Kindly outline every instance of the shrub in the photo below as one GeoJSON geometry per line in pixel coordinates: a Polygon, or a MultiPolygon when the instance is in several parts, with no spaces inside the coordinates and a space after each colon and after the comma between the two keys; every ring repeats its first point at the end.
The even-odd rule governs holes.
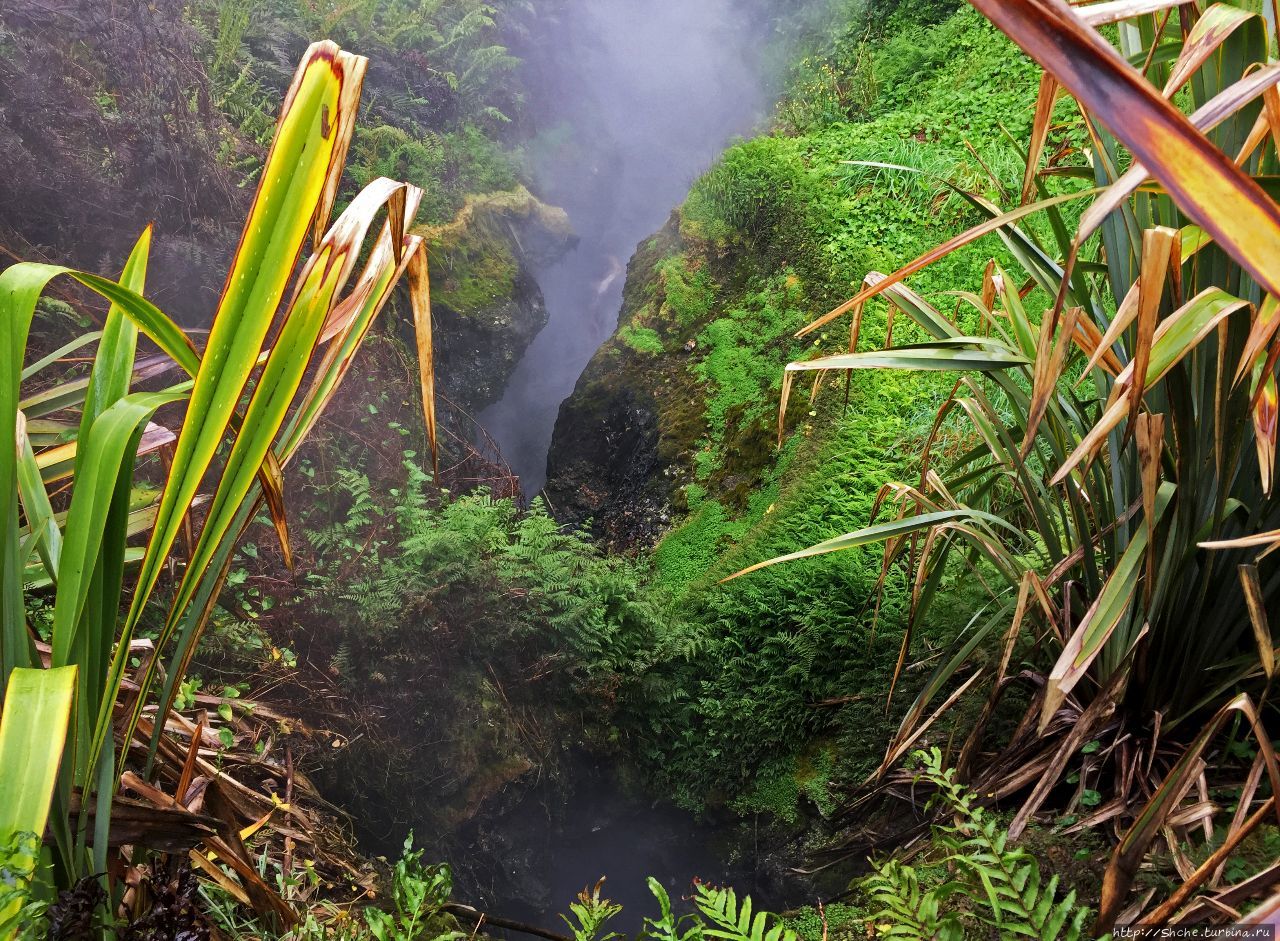
{"type": "Polygon", "coordinates": [[[564,693],[614,692],[620,684],[633,683],[650,660],[662,623],[661,608],[639,590],[644,570],[625,559],[606,557],[579,532],[562,532],[540,502],[523,512],[510,500],[498,500],[481,491],[436,502],[427,477],[412,463],[406,464],[407,482],[380,501],[365,477],[356,471],[342,471],[333,492],[341,494],[346,508],[338,520],[307,532],[308,539],[321,553],[317,567],[307,575],[308,593],[339,629],[341,673],[358,686],[377,673],[383,683],[398,684],[400,669],[411,675],[420,665],[401,655],[419,648],[438,624],[466,625],[463,637],[508,662],[528,664],[545,655],[561,652],[562,672],[573,681],[564,693]],[[344,560],[345,549],[357,541],[361,550],[354,563],[344,560]]]}

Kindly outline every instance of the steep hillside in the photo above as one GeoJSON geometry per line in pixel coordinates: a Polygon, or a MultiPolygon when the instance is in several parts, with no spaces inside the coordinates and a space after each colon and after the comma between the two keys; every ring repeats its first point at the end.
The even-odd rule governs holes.
{"type": "MultiPolygon", "coordinates": [[[[674,598],[679,614],[664,661],[650,672],[650,698],[637,704],[630,730],[661,777],[693,804],[711,795],[790,816],[804,792],[824,807],[828,778],[852,779],[873,765],[898,713],[883,706],[903,630],[905,595],[895,594],[876,612],[870,602],[880,571],[876,547],[761,572],[723,586],[716,581],[746,566],[868,524],[881,483],[906,475],[949,380],[894,373],[861,373],[847,392],[828,386],[814,402],[798,387],[788,415],[784,445],[777,448],[777,408],[783,364],[847,344],[847,325],[835,324],[815,339],[795,340],[795,330],[850,295],[868,271],[890,271],[976,219],[969,208],[940,184],[941,179],[990,193],[1020,184],[1021,164],[1012,146],[983,150],[981,165],[965,143],[1025,138],[1037,75],[1000,35],[972,12],[904,7],[885,20],[855,19],[839,41],[799,65],[772,134],[734,146],[702,180],[663,230],[641,246],[631,262],[621,327],[595,358],[560,414],[550,464],[549,503],[563,521],[590,521],[596,536],[619,551],[653,549],[658,591],[674,598]],[[855,162],[903,165],[916,173],[855,162]]],[[[949,258],[912,282],[920,292],[977,285],[999,242],[987,241],[949,258]]],[[[883,308],[871,307],[863,329],[864,344],[885,339],[883,308]]],[[[922,648],[950,635],[955,625],[934,622],[916,637],[922,648]]]]}

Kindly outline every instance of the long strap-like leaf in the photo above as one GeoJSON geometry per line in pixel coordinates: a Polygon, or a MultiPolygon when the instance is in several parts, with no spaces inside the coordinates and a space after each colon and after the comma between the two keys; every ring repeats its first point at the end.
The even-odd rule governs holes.
{"type": "Polygon", "coordinates": [[[190,399],[128,615],[112,662],[90,750],[91,763],[102,750],[111,725],[110,704],[123,678],[128,645],[199,489],[235,417],[236,410],[252,372],[259,363],[265,338],[312,225],[324,227],[349,141],[367,61],[326,41],[312,45],[301,63],[286,98],[255,200],[225,284],[204,353],[198,364],[190,399]]]}
{"type": "Polygon", "coordinates": [[[246,226],[225,286],[191,395],[191,399],[125,627],[125,644],[144,609],[196,493],[229,426],[312,223],[334,173],[339,172],[346,145],[339,142],[339,127],[351,130],[347,109],[354,109],[366,61],[327,43],[313,44],[295,76],[246,226]]]}
{"type": "MultiPolygon", "coordinates": [[[[364,239],[382,206],[388,207],[391,242],[402,249],[405,236],[405,185],[382,178],[370,184],[350,204],[303,269],[298,289],[284,317],[280,332],[266,358],[220,478],[206,518],[156,646],[163,652],[205,578],[218,578],[216,563],[221,547],[237,539],[241,528],[235,521],[251,493],[265,463],[277,469],[272,480],[279,479],[278,462],[271,448],[280,434],[337,297],[352,272],[364,239]]],[[[130,732],[141,713],[159,658],[151,663],[141,683],[143,694],[138,697],[129,727],[130,732]]],[[[279,506],[274,511],[283,523],[283,508],[279,506]]]]}
{"type": "MultiPolygon", "coordinates": [[[[326,349],[310,383],[271,450],[280,468],[288,465],[345,377],[365,336],[415,255],[423,249],[419,236],[406,237],[401,259],[396,263],[391,221],[387,221],[353,292],[331,312],[321,337],[326,349]]],[[[174,618],[181,617],[180,632],[159,704],[161,714],[168,711],[182,677],[186,674],[210,611],[228,571],[234,547],[264,501],[260,476],[242,504],[198,585],[185,612],[173,611],[174,618]]],[[[415,187],[407,187],[405,220],[413,220],[423,193],[415,187]]]]}
{"type": "Polygon", "coordinates": [[[1268,291],[1280,295],[1280,209],[1253,180],[1205,136],[1061,0],[970,0],[975,7],[1056,78],[1125,145],[1170,194],[1181,210],[1202,228],[1268,291]]]}
{"type": "Polygon", "coordinates": [[[12,672],[8,680],[3,714],[0,718],[0,847],[20,833],[32,833],[38,838],[43,836],[48,818],[49,803],[55,783],[70,720],[77,672],[74,666],[52,670],[20,668],[12,672]]]}
{"type": "Polygon", "coordinates": [[[118,306],[169,356],[194,373],[198,359],[186,335],[156,307],[136,293],[108,279],[64,267],[35,263],[18,263],[0,273],[0,320],[6,324],[5,345],[0,348],[0,440],[10,444],[0,448],[0,565],[0,676],[6,676],[14,667],[32,664],[32,650],[26,629],[22,593],[23,575],[18,520],[16,431],[23,357],[37,302],[51,279],[63,275],[72,277],[118,306]]]}

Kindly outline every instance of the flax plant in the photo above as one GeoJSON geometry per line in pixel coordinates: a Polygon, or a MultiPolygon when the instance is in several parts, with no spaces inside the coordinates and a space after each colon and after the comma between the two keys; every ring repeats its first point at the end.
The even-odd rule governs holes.
{"type": "MultiPolygon", "coordinates": [[[[0,674],[8,684],[0,740],[0,844],[23,831],[52,833],[59,882],[108,871],[112,803],[126,768],[146,774],[176,694],[225,579],[236,542],[262,508],[274,521],[287,560],[290,556],[282,473],[351,367],[355,353],[397,284],[407,280],[423,355],[424,413],[435,449],[425,248],[410,229],[423,193],[412,185],[379,178],[364,188],[329,226],[355,121],[366,61],[324,41],[309,48],[289,89],[252,208],[203,348],[144,297],[151,232],[143,232],[118,281],[46,264],[18,263],[0,273],[0,309],[9,339],[0,353],[0,438],[17,444],[0,450],[0,674]],[[103,328],[27,365],[27,340],[42,292],[56,278],[70,278],[111,304],[103,328]],[[139,458],[163,448],[171,450],[158,500],[142,507],[132,505],[139,458]],[[26,621],[27,598],[52,592],[52,630],[45,645],[26,621]],[[56,375],[68,351],[96,345],[88,380],[56,375]],[[162,602],[155,591],[174,564],[177,576],[170,599],[162,602]],[[161,632],[147,643],[137,637],[140,623],[150,613],[161,632]],[[157,355],[138,357],[140,335],[160,349],[157,355]],[[143,664],[125,684],[134,657],[143,664]],[[70,497],[53,496],[70,482],[70,497]]],[[[215,843],[211,846],[258,898],[271,896],[256,871],[215,843]]]]}
{"type": "MultiPolygon", "coordinates": [[[[779,434],[795,380],[803,374],[888,368],[959,373],[921,455],[919,479],[885,485],[876,508],[891,518],[760,566],[883,542],[885,579],[896,564],[911,572],[913,605],[897,672],[908,664],[913,626],[944,596],[948,579],[969,572],[990,596],[908,709],[879,772],[884,776],[958,698],[979,687],[988,694],[955,759],[985,795],[1025,795],[1010,832],[1016,837],[1046,800],[1083,744],[1097,738],[1113,780],[1091,823],[1124,821],[1129,828],[1107,872],[1100,925],[1115,921],[1139,862],[1179,808],[1178,831],[1208,825],[1217,808],[1180,806],[1203,773],[1201,761],[1218,732],[1239,717],[1256,740],[1257,763],[1229,832],[1235,840],[1251,802],[1280,790],[1280,771],[1262,719],[1277,659],[1270,623],[1280,605],[1280,569],[1268,553],[1280,544],[1280,505],[1275,494],[1280,303],[1280,208],[1274,198],[1280,161],[1280,68],[1275,20],[1257,4],[1126,0],[1068,5],[1060,0],[970,0],[1044,68],[1020,201],[999,207],[976,193],[961,193],[984,221],[892,274],[869,273],[858,295],[800,331],[803,337],[842,317],[852,319],[848,351],[787,365],[779,434]],[[987,234],[998,234],[1016,269],[992,262],[980,284],[961,285],[937,306],[910,289],[907,279],[946,254],[987,234]],[[994,752],[983,752],[985,731],[1005,691],[1016,681],[1015,656],[1031,658],[1041,669],[1030,713],[994,752]],[[859,350],[859,329],[873,299],[910,325],[889,333],[899,344],[878,351],[859,350]],[[1070,97],[1090,143],[1081,153],[1063,147],[1046,157],[1056,103],[1070,97]],[[1035,214],[1047,220],[1045,242],[1019,223],[1035,214]],[[940,453],[943,429],[960,436],[959,453],[940,453]],[[1070,203],[1084,204],[1078,225],[1067,222],[1070,203]]],[[[1214,875],[1211,867],[1192,878],[1193,888],[1214,875]]]]}

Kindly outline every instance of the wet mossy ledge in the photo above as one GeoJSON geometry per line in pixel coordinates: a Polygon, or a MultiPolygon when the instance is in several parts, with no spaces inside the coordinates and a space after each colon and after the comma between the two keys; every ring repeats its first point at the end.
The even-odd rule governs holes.
{"type": "Polygon", "coordinates": [[[450,399],[474,414],[497,399],[527,346],[547,322],[547,312],[535,271],[556,261],[577,242],[567,212],[536,199],[523,185],[512,190],[468,197],[453,221],[421,230],[429,245],[433,313],[438,331],[439,374],[450,399]]]}

